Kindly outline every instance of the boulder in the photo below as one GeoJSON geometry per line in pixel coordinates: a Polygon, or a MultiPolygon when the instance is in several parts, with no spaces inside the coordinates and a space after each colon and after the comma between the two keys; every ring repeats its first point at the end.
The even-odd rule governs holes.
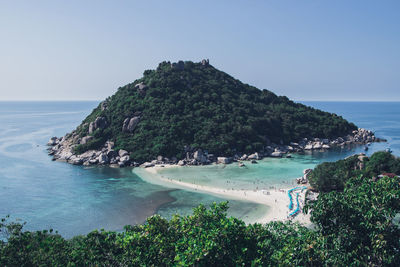
{"type": "Polygon", "coordinates": [[[304,149],[307,150],[312,150],[313,149],[313,145],[311,144],[309,144],[305,146],[304,149]]]}
{"type": "Polygon", "coordinates": [[[248,157],[247,154],[245,154],[241,156],[240,159],[241,160],[247,160],[248,157]]]}
{"type": "Polygon", "coordinates": [[[106,101],[102,101],[104,102],[101,102],[100,107],[101,105],[101,110],[103,111],[107,109],[108,106],[106,101]]]}
{"type": "Polygon", "coordinates": [[[119,162],[125,164],[130,161],[130,159],[129,155],[125,155],[125,156],[120,157],[119,162]]]}
{"type": "Polygon", "coordinates": [[[123,123],[122,130],[123,132],[132,133],[139,122],[140,121],[140,117],[136,116],[131,118],[126,118],[123,123]]]}
{"type": "Polygon", "coordinates": [[[96,158],[97,159],[92,159],[88,161],[90,164],[97,164],[98,163],[98,159],[96,158]]]}
{"type": "Polygon", "coordinates": [[[82,138],[80,142],[80,144],[85,144],[92,140],[94,137],[92,136],[86,136],[82,138]]]}
{"type": "Polygon", "coordinates": [[[117,153],[113,150],[108,150],[106,153],[106,154],[109,159],[113,158],[117,156],[117,153]]]}
{"type": "Polygon", "coordinates": [[[330,146],[326,144],[325,144],[321,146],[323,147],[321,148],[326,149],[330,149],[330,146]]]}
{"type": "Polygon", "coordinates": [[[69,162],[74,165],[81,165],[83,162],[84,161],[80,158],[74,155],[70,157],[68,161],[69,162]]]}
{"type": "Polygon", "coordinates": [[[205,66],[209,65],[209,59],[203,59],[201,62],[202,65],[205,66]]]}
{"type": "Polygon", "coordinates": [[[322,148],[322,144],[319,142],[315,142],[313,145],[313,149],[321,149],[322,148]]]}
{"type": "Polygon", "coordinates": [[[257,152],[253,154],[252,154],[247,157],[248,160],[259,160],[260,158],[258,153],[257,152]]]}
{"type": "Polygon", "coordinates": [[[227,157],[217,157],[217,163],[225,164],[229,164],[230,163],[230,159],[227,157]]]}
{"type": "Polygon", "coordinates": [[[51,137],[48,142],[47,145],[49,146],[53,146],[59,143],[57,142],[59,141],[57,137],[51,137]]]}
{"type": "Polygon", "coordinates": [[[100,154],[97,159],[100,165],[101,164],[107,164],[109,161],[109,159],[106,154],[100,154]]]}
{"type": "Polygon", "coordinates": [[[304,169],[303,172],[303,174],[307,175],[312,172],[312,169],[304,169]]]}
{"type": "Polygon", "coordinates": [[[115,144],[113,144],[115,143],[111,141],[107,141],[105,144],[105,146],[107,149],[108,150],[112,150],[113,149],[115,144]]]}
{"type": "Polygon", "coordinates": [[[122,157],[128,155],[130,154],[125,150],[120,149],[118,152],[119,157],[122,157]]]}
{"type": "Polygon", "coordinates": [[[138,90],[143,90],[147,89],[147,85],[142,82],[140,83],[136,85],[135,84],[135,88],[140,89],[138,90]]]}
{"type": "Polygon", "coordinates": [[[184,166],[185,165],[185,161],[183,160],[179,160],[177,164],[179,166],[184,166]]]}
{"type": "Polygon", "coordinates": [[[277,151],[273,152],[269,155],[272,157],[283,157],[281,156],[285,153],[282,152],[277,151]]]}
{"type": "Polygon", "coordinates": [[[87,151],[79,155],[79,157],[85,160],[91,159],[97,156],[96,155],[96,154],[94,150],[91,150],[87,151]]]}
{"type": "Polygon", "coordinates": [[[95,130],[99,129],[103,129],[107,126],[107,122],[105,118],[103,117],[97,117],[93,123],[92,121],[89,125],[89,134],[92,134],[95,130]]]}
{"type": "Polygon", "coordinates": [[[147,168],[155,166],[154,165],[154,164],[150,162],[146,162],[142,164],[141,167],[147,168]]]}
{"type": "Polygon", "coordinates": [[[207,161],[207,157],[204,154],[201,149],[198,149],[198,150],[194,152],[193,158],[198,162],[201,163],[205,163],[207,161]]]}

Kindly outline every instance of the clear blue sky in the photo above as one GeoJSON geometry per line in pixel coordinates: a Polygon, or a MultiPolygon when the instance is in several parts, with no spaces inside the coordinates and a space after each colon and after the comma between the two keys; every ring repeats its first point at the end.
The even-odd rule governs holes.
{"type": "Polygon", "coordinates": [[[294,100],[334,100],[363,101],[383,100],[400,101],[400,1],[284,1],[150,1],[10,1],[0,1],[0,100],[100,100],[114,93],[118,87],[140,78],[145,69],[153,69],[163,60],[177,61],[181,59],[199,61],[203,58],[209,58],[212,65],[249,84],[271,90],[279,95],[285,95],[294,100]]]}

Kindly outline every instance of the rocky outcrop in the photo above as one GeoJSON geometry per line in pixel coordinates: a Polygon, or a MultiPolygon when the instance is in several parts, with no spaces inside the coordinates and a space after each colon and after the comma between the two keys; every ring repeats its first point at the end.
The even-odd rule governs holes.
{"type": "MultiPolygon", "coordinates": [[[[370,142],[374,142],[385,141],[375,137],[372,132],[364,129],[359,129],[350,135],[343,137],[339,137],[332,140],[315,138],[311,139],[305,138],[296,142],[292,142],[288,145],[278,145],[270,142],[260,151],[249,155],[238,153],[232,157],[216,157],[204,150],[200,149],[193,149],[189,147],[184,147],[185,158],[178,161],[175,157],[169,159],[160,155],[157,159],[142,165],[144,167],[167,164],[176,164],[180,166],[189,165],[203,165],[212,163],[227,164],[234,162],[246,161],[255,162],[265,157],[290,157],[291,153],[311,151],[325,151],[334,147],[341,147],[349,145],[362,144],[366,144],[370,142]]],[[[117,167],[134,166],[140,166],[130,156],[130,152],[122,149],[114,151],[114,142],[108,141],[98,150],[90,150],[78,155],[74,154],[74,148],[80,144],[86,144],[95,138],[89,134],[81,138],[74,130],[73,132],[61,138],[51,137],[48,143],[49,147],[48,153],[53,156],[53,160],[65,161],[72,164],[89,166],[92,165],[108,165],[117,167]]],[[[129,133],[133,132],[140,120],[140,113],[134,113],[135,117],[126,118],[123,124],[122,130],[129,133]]],[[[107,128],[107,120],[103,117],[97,117],[96,120],[89,125],[89,129],[93,130],[107,128]]],[[[298,183],[307,183],[309,174],[308,172],[298,179],[298,183]]],[[[363,168],[365,155],[360,155],[357,168],[363,168]]],[[[241,162],[239,165],[243,166],[241,162]]]]}
{"type": "Polygon", "coordinates": [[[147,89],[147,85],[142,82],[140,84],[139,82],[136,86],[135,84],[135,88],[139,90],[143,90],[147,89]]]}
{"type": "Polygon", "coordinates": [[[105,118],[103,117],[97,117],[94,122],[90,122],[89,127],[88,133],[91,134],[96,130],[99,129],[103,129],[107,126],[107,122],[105,118]]]}
{"type": "Polygon", "coordinates": [[[297,183],[300,184],[307,184],[308,182],[309,175],[312,173],[312,169],[305,169],[303,172],[303,176],[296,179],[297,183]]]}
{"type": "Polygon", "coordinates": [[[71,134],[67,136],[60,139],[56,138],[56,139],[53,138],[51,143],[49,142],[50,147],[48,150],[48,154],[53,156],[53,160],[64,161],[76,165],[83,165],[87,166],[94,165],[111,165],[120,167],[137,165],[136,163],[131,161],[128,151],[120,150],[118,152],[114,151],[114,143],[110,141],[105,142],[102,148],[98,150],[89,150],[81,154],[74,154],[74,149],[78,143],[85,144],[93,138],[93,136],[86,136],[80,139],[75,137],[77,137],[76,132],[72,132],[71,134]]]}
{"type": "Polygon", "coordinates": [[[92,136],[86,136],[82,138],[80,142],[80,144],[85,144],[92,140],[94,137],[92,136]]]}
{"type": "Polygon", "coordinates": [[[102,103],[101,101],[100,108],[101,106],[101,111],[103,111],[107,110],[108,106],[108,105],[107,101],[103,101],[102,103]]]}
{"type": "Polygon", "coordinates": [[[201,164],[203,164],[207,163],[207,157],[206,157],[201,149],[198,149],[198,150],[194,152],[193,157],[195,160],[201,164]]]}
{"type": "Polygon", "coordinates": [[[257,152],[253,154],[252,154],[247,157],[247,160],[259,160],[260,158],[260,156],[258,152],[257,152]]]}
{"type": "Polygon", "coordinates": [[[122,130],[124,132],[128,133],[132,133],[136,127],[140,120],[140,117],[138,116],[137,116],[130,118],[126,118],[123,123],[122,130]]]}
{"type": "Polygon", "coordinates": [[[47,145],[50,146],[54,146],[59,143],[57,142],[59,141],[57,137],[51,137],[48,142],[47,145]]]}
{"type": "Polygon", "coordinates": [[[201,62],[202,65],[204,66],[208,66],[209,64],[209,59],[203,59],[201,62]]]}

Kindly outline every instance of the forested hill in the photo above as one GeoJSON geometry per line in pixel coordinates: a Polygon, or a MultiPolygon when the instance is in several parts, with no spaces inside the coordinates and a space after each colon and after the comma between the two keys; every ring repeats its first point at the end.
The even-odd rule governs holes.
{"type": "Polygon", "coordinates": [[[92,136],[76,147],[75,152],[81,153],[89,149],[99,148],[108,140],[114,141],[116,148],[127,150],[136,161],[143,161],[153,159],[159,155],[182,158],[185,147],[200,148],[217,155],[231,155],[236,152],[250,153],[261,150],[268,142],[284,144],[307,137],[332,138],[345,135],[356,129],[355,125],[334,114],[322,111],[294,102],[283,96],[278,96],[267,90],[262,90],[244,83],[217,69],[204,60],[200,64],[189,61],[175,63],[163,62],[154,70],[145,70],[143,77],[129,84],[119,88],[115,94],[104,101],[85,119],[75,132],[79,137],[92,136]]]}

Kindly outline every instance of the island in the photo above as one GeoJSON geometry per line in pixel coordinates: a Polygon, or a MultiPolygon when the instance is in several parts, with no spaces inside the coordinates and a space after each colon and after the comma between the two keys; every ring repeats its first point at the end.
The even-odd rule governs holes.
{"type": "Polygon", "coordinates": [[[49,155],[53,155],[53,160],[65,161],[77,165],[109,165],[113,167],[138,166],[150,167],[157,164],[202,165],[216,162],[226,164],[235,161],[249,160],[254,162],[264,157],[290,157],[290,153],[298,153],[315,150],[328,150],[336,146],[342,146],[380,141],[371,131],[357,127],[340,116],[290,101],[286,96],[278,96],[270,91],[245,84],[211,65],[207,59],[200,62],[182,61],[174,63],[164,61],[154,70],[145,70],[143,76],[131,83],[119,88],[115,94],[100,103],[83,121],[76,129],[60,138],[52,137],[49,141],[49,155]]]}

